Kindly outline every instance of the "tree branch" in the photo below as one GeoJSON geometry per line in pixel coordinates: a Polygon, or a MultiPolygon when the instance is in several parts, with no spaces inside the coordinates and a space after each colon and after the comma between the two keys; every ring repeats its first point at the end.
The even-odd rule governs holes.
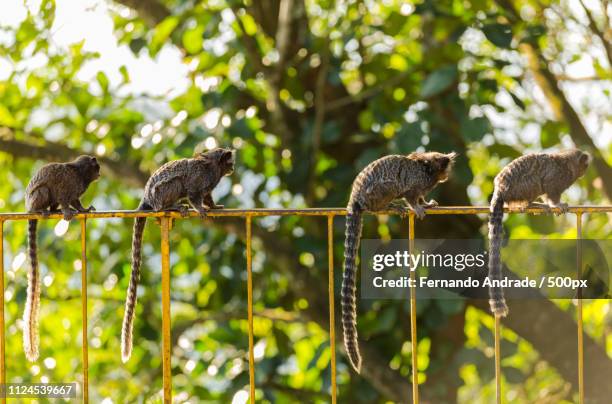
{"type": "Polygon", "coordinates": [[[577,82],[575,83],[582,82],[604,81],[607,81],[608,79],[603,78],[596,76],[586,76],[578,77],[570,76],[565,74],[561,74],[556,76],[556,77],[558,81],[577,82]]]}
{"type": "Polygon", "coordinates": [[[431,338],[430,358],[431,358],[426,381],[422,387],[423,395],[431,398],[431,402],[456,402],[458,397],[458,390],[461,386],[461,381],[456,378],[460,371],[460,367],[464,365],[458,356],[464,351],[466,338],[466,334],[464,330],[465,324],[465,305],[460,312],[449,317],[447,322],[434,330],[432,330],[431,338]],[[439,389],[438,386],[445,386],[445,389],[439,389]]]}
{"type": "Polygon", "coordinates": [[[154,27],[166,18],[171,14],[168,8],[160,2],[155,0],[114,0],[116,3],[121,4],[136,11],[141,18],[151,27],[154,27]]]}
{"type": "MultiPolygon", "coordinates": [[[[518,49],[526,56],[529,70],[533,73],[535,79],[548,101],[556,120],[566,122],[569,127],[570,137],[577,146],[589,152],[593,157],[593,164],[602,181],[604,190],[609,199],[612,199],[612,168],[608,164],[601,152],[596,146],[577,113],[561,89],[555,76],[551,71],[546,60],[537,44],[526,42],[522,42],[518,49]]],[[[511,0],[497,0],[498,4],[509,14],[509,18],[515,21],[523,21],[511,0]]]]}
{"type": "Polygon", "coordinates": [[[306,200],[308,205],[312,206],[316,198],[315,192],[316,178],[317,180],[316,169],[318,162],[318,156],[320,152],[321,138],[325,121],[325,91],[329,66],[330,53],[329,50],[329,39],[325,38],[321,56],[321,62],[316,82],[315,105],[315,114],[312,132],[312,146],[308,186],[307,185],[306,200]]]}
{"type": "Polygon", "coordinates": [[[414,73],[414,70],[410,69],[402,72],[394,76],[390,79],[367,89],[357,94],[344,97],[328,102],[326,108],[326,112],[330,112],[335,110],[352,104],[356,104],[371,98],[377,95],[387,89],[395,86],[407,77],[414,73]]]}
{"type": "Polygon", "coordinates": [[[279,55],[279,60],[276,67],[276,74],[278,82],[282,77],[289,50],[292,26],[294,4],[294,0],[282,0],[280,3],[278,19],[278,26],[275,37],[276,49],[279,55]]]}
{"type": "Polygon", "coordinates": [[[280,384],[270,380],[262,382],[262,387],[273,389],[286,394],[290,396],[292,401],[299,402],[317,402],[317,400],[321,400],[331,402],[331,395],[323,391],[318,391],[302,389],[292,387],[285,385],[280,384]]]}
{"type": "Polygon", "coordinates": [[[281,138],[285,144],[288,144],[292,132],[289,127],[284,112],[282,103],[279,96],[280,90],[280,79],[276,77],[273,71],[262,63],[262,57],[255,37],[248,34],[242,22],[238,8],[232,7],[237,24],[238,25],[245,49],[248,55],[249,62],[253,64],[256,70],[263,74],[269,86],[266,105],[270,115],[272,126],[274,130],[281,138]]]}
{"type": "Polygon", "coordinates": [[[533,44],[523,43],[520,48],[527,58],[529,68],[532,72],[536,81],[546,97],[557,121],[564,121],[568,124],[570,131],[570,136],[576,145],[591,153],[593,157],[593,164],[602,180],[604,190],[609,199],[612,199],[612,169],[594,143],[582,122],[579,116],[561,89],[554,75],[550,70],[547,62],[539,51],[533,44]]]}
{"type": "MultiPolygon", "coordinates": [[[[17,140],[9,136],[3,135],[3,132],[12,134],[13,130],[5,127],[0,127],[0,150],[17,158],[25,158],[52,161],[67,161],[72,160],[84,153],[59,143],[47,142],[43,145],[17,140]]],[[[115,160],[107,157],[98,157],[98,161],[109,170],[113,176],[132,185],[143,187],[150,175],[142,171],[134,164],[124,161],[115,160]]]]}
{"type": "MultiPolygon", "coordinates": [[[[612,68],[612,44],[606,36],[605,32],[599,29],[597,22],[595,20],[593,15],[589,9],[585,5],[583,0],[579,0],[580,3],[585,12],[589,22],[589,27],[591,30],[600,40],[607,56],[608,61],[608,65],[612,68]]],[[[604,16],[606,13],[604,9],[604,16]]]]}
{"type": "MultiPolygon", "coordinates": [[[[568,315],[568,313],[561,310],[550,300],[543,299],[509,300],[510,315],[503,320],[503,326],[508,327],[527,340],[535,347],[542,359],[546,361],[556,369],[566,381],[571,382],[575,391],[578,384],[577,343],[577,325],[568,315]]],[[[584,339],[585,375],[585,396],[592,402],[605,402],[612,394],[612,384],[608,381],[612,372],[612,362],[606,351],[589,336],[585,335],[584,339]]],[[[487,299],[469,300],[470,304],[488,313],[489,305],[487,299]]]]}

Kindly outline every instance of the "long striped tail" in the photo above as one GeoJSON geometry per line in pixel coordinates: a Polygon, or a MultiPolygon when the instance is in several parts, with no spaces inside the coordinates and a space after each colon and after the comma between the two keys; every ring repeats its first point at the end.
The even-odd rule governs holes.
{"type": "Polygon", "coordinates": [[[346,218],[346,233],[344,259],[345,257],[343,279],[341,293],[342,319],[344,342],[349,359],[356,372],[360,374],[361,366],[361,357],[359,351],[358,338],[356,324],[356,263],[355,263],[360,241],[362,226],[362,212],[360,207],[356,203],[352,206],[349,206],[349,212],[346,218]]]}
{"type": "MultiPolygon", "coordinates": [[[[497,280],[501,280],[502,276],[501,265],[501,252],[503,210],[504,201],[495,191],[491,203],[489,225],[489,240],[490,244],[489,253],[489,272],[488,276],[491,281],[497,280]]],[[[504,296],[503,289],[498,286],[491,286],[489,289],[489,302],[492,313],[497,317],[505,317],[509,312],[504,296]]]]}
{"type": "Polygon", "coordinates": [[[29,361],[35,361],[39,355],[39,330],[40,288],[40,280],[38,268],[37,249],[37,220],[28,220],[28,252],[30,260],[30,270],[28,274],[28,280],[26,304],[23,316],[24,327],[23,330],[23,344],[26,357],[29,361]]]}
{"type": "MultiPolygon", "coordinates": [[[[131,356],[133,335],[133,324],[135,313],[135,309],[137,301],[137,291],[140,278],[140,273],[142,254],[142,243],[144,230],[146,222],[146,217],[137,217],[134,221],[132,247],[132,267],[130,280],[126,298],[125,308],[122,329],[121,343],[122,355],[122,359],[123,363],[127,362],[131,356]]],[[[143,210],[152,209],[149,205],[143,202],[139,206],[138,210],[143,210]]]]}

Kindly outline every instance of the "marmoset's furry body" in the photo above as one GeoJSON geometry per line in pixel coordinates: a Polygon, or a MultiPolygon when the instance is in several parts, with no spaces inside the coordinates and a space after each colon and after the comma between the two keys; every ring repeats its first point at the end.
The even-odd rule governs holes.
{"type": "MultiPolygon", "coordinates": [[[[591,159],[588,154],[576,149],[572,149],[553,153],[538,153],[530,154],[517,158],[506,166],[494,179],[494,191],[490,206],[489,235],[490,248],[489,261],[489,279],[494,280],[500,280],[502,275],[500,252],[502,236],[503,207],[505,203],[512,207],[526,208],[531,205],[536,198],[544,195],[547,208],[559,208],[561,212],[567,211],[567,204],[560,202],[561,194],[586,172],[591,159]]],[[[491,311],[498,317],[507,316],[508,308],[505,301],[502,288],[498,287],[491,287],[489,291],[491,311]]]]}
{"type": "Polygon", "coordinates": [[[359,351],[356,324],[356,257],[360,241],[362,225],[362,215],[364,211],[377,211],[389,208],[389,204],[396,199],[404,199],[419,218],[425,216],[425,208],[436,206],[436,201],[424,201],[424,196],[438,184],[447,180],[455,159],[456,153],[444,154],[435,152],[415,153],[407,155],[392,155],[381,158],[371,163],[361,171],[354,181],[350,198],[347,208],[344,270],[342,288],[342,320],[345,345],[351,364],[358,373],[361,367],[361,357],[359,351]]]}
{"type": "MultiPolygon", "coordinates": [[[[204,217],[209,209],[219,209],[224,207],[214,203],[211,194],[223,176],[230,175],[234,168],[234,150],[219,148],[198,154],[194,157],[168,162],[153,173],[145,185],[144,195],[138,209],[158,211],[172,209],[177,209],[186,214],[186,208],[177,204],[182,200],[186,198],[194,209],[204,217]]],[[[132,271],[126,300],[125,311],[122,328],[122,359],[125,363],[131,355],[134,312],[137,300],[137,289],[140,276],[142,241],[146,217],[137,217],[135,221],[133,232],[132,253],[132,271]]]]}
{"type": "MultiPolygon", "coordinates": [[[[66,163],[50,163],[40,168],[31,179],[26,189],[25,196],[26,209],[28,212],[47,213],[53,212],[60,208],[65,220],[70,221],[77,212],[89,212],[94,207],[84,208],[79,199],[91,183],[99,177],[100,167],[95,157],[87,156],[80,156],[73,161],[66,163]]],[[[39,345],[38,322],[40,302],[40,282],[38,270],[37,247],[37,220],[28,220],[28,251],[31,265],[28,277],[27,299],[23,317],[24,329],[23,343],[26,356],[29,361],[35,361],[39,355],[38,347],[39,345]]]]}

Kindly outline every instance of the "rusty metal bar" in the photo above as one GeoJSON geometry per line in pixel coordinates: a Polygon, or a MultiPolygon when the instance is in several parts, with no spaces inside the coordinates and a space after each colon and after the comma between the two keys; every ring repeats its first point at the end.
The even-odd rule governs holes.
{"type": "Polygon", "coordinates": [[[327,221],[328,227],[328,284],[329,306],[330,328],[330,339],[331,361],[331,374],[332,404],[336,404],[337,396],[336,366],[335,323],[335,310],[334,287],[334,274],[333,239],[333,223],[334,215],[330,214],[327,221]]]}
{"type": "Polygon", "coordinates": [[[499,316],[494,316],[495,322],[494,328],[495,360],[495,370],[496,392],[496,404],[502,404],[502,390],[501,381],[502,377],[501,368],[501,350],[500,345],[501,341],[500,337],[501,327],[501,320],[499,316]]]}
{"type": "MultiPolygon", "coordinates": [[[[583,330],[583,315],[582,288],[579,286],[577,294],[577,341],[578,345],[577,349],[578,355],[578,374],[579,396],[579,404],[584,404],[585,400],[584,393],[584,353],[583,330]]],[[[577,279],[582,279],[582,213],[576,213],[577,235],[577,279]]]]}
{"type": "MultiPolygon", "coordinates": [[[[212,210],[206,214],[211,217],[244,217],[249,216],[253,217],[266,216],[325,216],[332,214],[339,216],[346,215],[346,208],[316,208],[294,209],[275,209],[259,208],[257,209],[226,209],[212,210]]],[[[170,217],[176,219],[184,218],[179,211],[125,211],[105,211],[81,213],[77,214],[74,218],[124,218],[147,217],[170,217]]],[[[489,206],[452,206],[428,208],[424,211],[429,215],[454,215],[489,214],[489,206]]],[[[0,213],[0,220],[9,221],[35,219],[60,219],[64,217],[61,213],[55,213],[43,216],[39,213],[0,213]]],[[[569,206],[568,213],[583,213],[612,212],[612,205],[593,206],[589,205],[569,206]]],[[[536,207],[523,210],[505,208],[504,212],[517,213],[560,213],[557,209],[548,210],[548,209],[536,207]]],[[[382,214],[393,215],[399,215],[398,210],[385,210],[372,213],[365,213],[376,215],[382,214]]],[[[188,212],[187,217],[199,218],[199,214],[192,210],[188,212]]]]}
{"type": "Polygon", "coordinates": [[[82,317],[82,353],[83,389],[83,395],[82,399],[83,403],[87,404],[89,399],[88,388],[88,329],[88,315],[87,292],[87,246],[86,219],[82,218],[81,221],[81,295],[82,317]]]}
{"type": "MultiPolygon", "coordinates": [[[[410,292],[410,326],[411,332],[412,364],[412,400],[413,404],[419,404],[418,377],[418,353],[417,326],[416,295],[416,271],[411,269],[410,274],[411,283],[410,292]]],[[[412,255],[414,249],[415,227],[414,213],[409,213],[409,251],[412,255]]]]}
{"type": "Polygon", "coordinates": [[[247,305],[248,327],[249,353],[248,352],[249,364],[249,382],[250,402],[255,404],[255,378],[254,343],[253,318],[253,297],[252,268],[252,254],[251,250],[252,228],[252,219],[251,215],[246,215],[246,248],[247,270],[247,305]]]}
{"type": "Polygon", "coordinates": [[[171,338],[170,297],[170,277],[169,240],[170,218],[166,217],[161,217],[161,244],[162,266],[162,359],[163,395],[163,403],[170,404],[172,400],[171,367],[171,338]]]}
{"type": "MultiPolygon", "coordinates": [[[[0,220],[0,385],[5,385],[6,381],[5,352],[5,335],[4,298],[4,268],[3,233],[4,221],[0,220]]],[[[0,396],[0,403],[5,404],[6,402],[6,398],[0,396]]]]}

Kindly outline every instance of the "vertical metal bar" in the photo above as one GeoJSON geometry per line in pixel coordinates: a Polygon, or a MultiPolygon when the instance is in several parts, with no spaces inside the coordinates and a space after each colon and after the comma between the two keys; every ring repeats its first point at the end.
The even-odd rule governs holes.
{"type": "MultiPolygon", "coordinates": [[[[577,324],[578,356],[578,374],[579,396],[579,403],[584,404],[584,354],[583,350],[584,346],[583,341],[583,318],[582,289],[578,287],[577,298],[577,324]]],[[[576,221],[577,229],[577,278],[581,280],[582,274],[582,213],[578,212],[576,215],[577,223],[576,221]]]]}
{"type": "Polygon", "coordinates": [[[83,375],[83,403],[88,403],[88,329],[87,331],[88,325],[87,280],[87,254],[86,247],[87,243],[86,224],[86,220],[84,217],[81,221],[81,295],[82,317],[82,359],[83,363],[82,367],[83,375]]]}
{"type": "MultiPolygon", "coordinates": [[[[417,348],[418,344],[417,336],[416,289],[415,285],[416,279],[416,271],[411,269],[410,276],[411,281],[410,296],[410,311],[411,333],[412,361],[412,385],[413,389],[412,393],[413,403],[418,404],[419,400],[418,383],[418,357],[417,348]]],[[[413,254],[414,248],[414,214],[410,212],[409,219],[409,252],[413,254]]]]}
{"type": "MultiPolygon", "coordinates": [[[[0,221],[0,384],[3,386],[6,382],[5,353],[5,329],[4,306],[4,266],[3,243],[3,229],[4,221],[0,221]]],[[[0,401],[2,404],[6,404],[6,398],[0,396],[0,401]]]]}
{"type": "Polygon", "coordinates": [[[333,222],[334,216],[329,214],[328,219],[328,283],[329,305],[330,329],[331,368],[332,404],[336,404],[337,396],[336,367],[335,322],[335,310],[334,287],[334,270],[333,247],[333,222]]]}
{"type": "Polygon", "coordinates": [[[162,265],[162,361],[163,393],[163,402],[169,404],[172,402],[171,367],[171,338],[170,327],[171,323],[170,314],[170,271],[169,248],[169,238],[170,218],[166,217],[161,217],[161,243],[162,265]]]}
{"type": "Polygon", "coordinates": [[[494,316],[495,320],[494,332],[495,354],[495,369],[496,391],[496,403],[501,404],[502,402],[501,377],[502,379],[501,368],[501,357],[500,338],[501,320],[499,316],[494,316]]]}
{"type": "Polygon", "coordinates": [[[249,350],[249,376],[250,402],[255,404],[255,387],[254,342],[253,319],[253,298],[252,269],[252,256],[251,249],[252,227],[252,216],[247,213],[246,220],[246,248],[247,270],[247,302],[248,328],[249,350]]]}

